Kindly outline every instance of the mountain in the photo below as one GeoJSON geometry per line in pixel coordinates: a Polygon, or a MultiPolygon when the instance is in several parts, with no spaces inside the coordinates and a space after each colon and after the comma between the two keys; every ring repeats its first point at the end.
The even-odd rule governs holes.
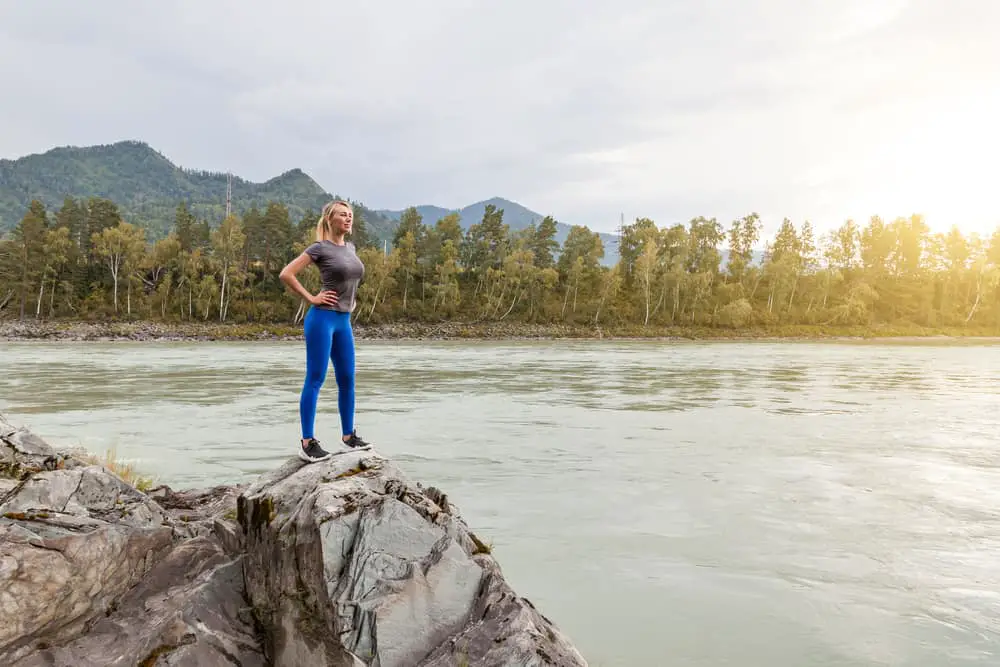
{"type": "MultiPolygon", "coordinates": [[[[143,142],[123,141],[114,144],[85,147],[61,147],[15,160],[0,160],[0,235],[13,228],[26,212],[32,199],[40,199],[51,213],[61,207],[66,196],[77,198],[101,197],[114,201],[127,221],[145,227],[151,239],[162,237],[172,229],[177,203],[186,200],[196,217],[207,219],[214,228],[224,217],[228,174],[183,169],[143,142]]],[[[232,209],[241,215],[255,203],[262,211],[270,200],[287,205],[293,223],[297,223],[308,211],[317,216],[323,205],[334,197],[300,169],[293,169],[262,183],[256,183],[232,176],[232,209]]],[[[357,203],[354,208],[363,218],[369,235],[381,240],[389,238],[396,223],[357,203]]]]}
{"type": "MultiPolygon", "coordinates": [[[[60,147],[14,160],[0,160],[0,237],[13,228],[24,215],[33,199],[41,200],[51,213],[61,207],[66,196],[81,198],[99,197],[115,201],[126,221],[147,228],[149,240],[161,238],[173,228],[177,204],[185,200],[197,218],[206,220],[214,228],[224,217],[228,174],[187,169],[178,166],[142,141],[122,141],[113,144],[84,147],[60,147]]],[[[254,204],[263,211],[270,200],[287,205],[293,223],[297,223],[308,213],[316,217],[323,205],[336,196],[327,192],[307,174],[296,167],[260,184],[232,176],[232,206],[235,213],[242,215],[254,204]]],[[[504,221],[515,231],[541,221],[545,216],[510,200],[495,197],[456,209],[428,205],[416,206],[425,224],[431,225],[450,213],[458,213],[464,229],[481,221],[487,204],[504,210],[504,221]]],[[[355,202],[355,212],[363,219],[369,236],[376,242],[390,240],[403,210],[375,210],[355,202]]],[[[600,233],[605,252],[602,264],[610,266],[618,261],[617,239],[613,234],[600,233]]],[[[556,240],[562,245],[572,226],[557,221],[556,240]]],[[[724,266],[727,253],[722,250],[724,266]]]]}
{"type": "MultiPolygon", "coordinates": [[[[449,209],[433,205],[423,205],[414,207],[422,217],[424,224],[433,225],[440,219],[452,213],[456,213],[460,216],[461,226],[465,229],[482,220],[487,205],[491,205],[504,211],[503,221],[514,231],[526,228],[533,222],[540,222],[545,216],[510,200],[498,197],[471,204],[460,209],[449,209]]],[[[613,234],[600,233],[605,252],[602,263],[609,266],[617,262],[618,255],[617,240],[613,234]]],[[[556,240],[562,245],[568,235],[571,225],[565,223],[557,222],[556,240]]],[[[396,222],[401,218],[403,210],[380,209],[376,212],[396,222]]]]}

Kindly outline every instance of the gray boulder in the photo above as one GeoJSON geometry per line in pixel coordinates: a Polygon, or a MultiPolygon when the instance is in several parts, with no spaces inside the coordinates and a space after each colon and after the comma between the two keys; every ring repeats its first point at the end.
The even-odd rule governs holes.
{"type": "Polygon", "coordinates": [[[539,665],[581,666],[587,663],[560,630],[506,584],[498,564],[441,492],[412,484],[392,462],[370,451],[340,453],[327,462],[306,465],[293,460],[257,481],[240,496],[237,507],[246,542],[245,576],[249,601],[257,613],[267,651],[277,666],[304,665],[411,667],[474,665],[520,667],[539,665]]]}
{"type": "MultiPolygon", "coordinates": [[[[266,664],[251,620],[246,613],[242,581],[242,559],[230,550],[238,526],[221,515],[235,516],[235,490],[225,488],[190,496],[184,522],[107,469],[56,451],[25,429],[16,429],[0,417],[0,664],[21,667],[60,665],[94,666],[175,665],[207,666],[241,664],[249,667],[266,664]]],[[[170,489],[158,489],[162,498],[179,502],[170,489]]]]}
{"type": "Polygon", "coordinates": [[[132,667],[139,665],[225,666],[260,667],[267,665],[242,594],[242,559],[231,559],[213,539],[197,536],[173,547],[146,575],[141,582],[118,600],[112,614],[95,620],[82,635],[59,646],[46,646],[15,663],[13,667],[47,667],[53,665],[73,665],[77,667],[132,667]]]}

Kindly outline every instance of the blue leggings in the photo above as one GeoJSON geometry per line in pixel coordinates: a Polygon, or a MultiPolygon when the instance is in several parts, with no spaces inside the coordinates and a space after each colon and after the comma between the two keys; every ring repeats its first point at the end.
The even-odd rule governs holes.
{"type": "Polygon", "coordinates": [[[308,311],[304,321],[304,332],[306,347],[306,373],[300,399],[300,414],[303,439],[314,438],[314,426],[319,392],[324,383],[329,363],[333,362],[338,392],[338,405],[343,435],[350,435],[354,430],[355,386],[355,355],[353,334],[349,313],[322,309],[314,307],[308,311]]]}

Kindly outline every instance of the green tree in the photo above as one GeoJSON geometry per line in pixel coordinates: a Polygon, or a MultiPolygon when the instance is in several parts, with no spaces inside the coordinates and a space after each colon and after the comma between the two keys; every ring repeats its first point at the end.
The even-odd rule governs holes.
{"type": "Polygon", "coordinates": [[[493,204],[487,204],[481,222],[472,224],[465,236],[463,250],[463,264],[481,281],[489,268],[496,269],[501,268],[510,246],[510,233],[509,226],[503,222],[504,209],[497,209],[493,204]]]}
{"type": "Polygon", "coordinates": [[[189,252],[197,245],[197,219],[189,209],[186,202],[182,202],[177,205],[175,214],[174,233],[182,251],[189,252]]]}
{"type": "Polygon", "coordinates": [[[60,226],[46,230],[44,238],[44,255],[42,275],[39,281],[39,292],[36,307],[36,318],[41,316],[44,292],[47,281],[51,281],[49,293],[49,317],[53,315],[55,307],[55,295],[58,289],[59,277],[70,259],[73,246],[70,227],[65,226],[60,226]]]}
{"type": "Polygon", "coordinates": [[[571,313],[577,314],[582,289],[583,300],[589,301],[595,298],[601,273],[600,262],[604,255],[603,243],[599,234],[592,232],[584,226],[574,225],[570,229],[557,263],[558,274],[563,287],[564,296],[560,315],[565,318],[567,307],[571,302],[571,313]]]}
{"type": "Polygon", "coordinates": [[[759,239],[762,226],[759,215],[754,212],[738,220],[733,221],[728,234],[729,244],[728,273],[733,281],[745,289],[745,280],[753,259],[753,252],[759,239]]]}
{"type": "Polygon", "coordinates": [[[691,247],[688,230],[682,224],[677,224],[661,231],[661,245],[660,266],[661,286],[659,299],[654,312],[660,309],[669,299],[670,305],[669,321],[673,323],[680,317],[682,304],[681,298],[688,276],[686,268],[691,247]]]}
{"type": "Polygon", "coordinates": [[[459,255],[458,246],[452,238],[446,238],[441,246],[440,261],[436,266],[435,281],[433,286],[434,300],[434,310],[447,316],[452,315],[460,304],[461,298],[459,284],[457,278],[459,271],[458,259],[459,255]]]}
{"type": "Polygon", "coordinates": [[[219,279],[218,283],[219,319],[222,322],[226,321],[233,295],[234,284],[238,284],[243,276],[240,266],[240,259],[243,255],[246,238],[241,221],[235,216],[231,215],[224,220],[218,229],[213,232],[211,238],[212,250],[218,269],[219,279]]]}
{"type": "Polygon", "coordinates": [[[643,326],[648,325],[652,311],[655,286],[660,280],[660,239],[659,230],[654,226],[645,230],[639,243],[640,254],[636,260],[633,269],[643,316],[643,326]]]}
{"type": "Polygon", "coordinates": [[[358,251],[359,257],[365,265],[365,277],[363,283],[359,286],[357,298],[359,314],[364,316],[369,321],[374,317],[377,307],[385,304],[386,298],[395,286],[395,280],[394,276],[398,268],[399,256],[396,249],[387,254],[380,249],[372,247],[366,247],[358,251]]]}
{"type": "Polygon", "coordinates": [[[503,289],[503,267],[510,248],[510,233],[509,226],[503,222],[503,210],[491,205],[486,205],[482,221],[471,225],[462,242],[462,262],[468,275],[474,283],[473,293],[474,299],[478,299],[485,315],[494,310],[495,301],[503,289]]]}
{"type": "Polygon", "coordinates": [[[118,206],[111,200],[99,198],[91,198],[87,204],[86,226],[87,230],[85,238],[81,243],[81,247],[85,254],[89,253],[95,235],[100,235],[107,229],[115,227],[122,221],[118,206]]]}
{"type": "Polygon", "coordinates": [[[555,267],[555,254],[559,249],[559,244],[555,239],[557,232],[557,221],[550,216],[546,216],[536,225],[533,221],[527,229],[528,249],[533,253],[535,266],[540,269],[546,269],[555,267]]]}
{"type": "MultiPolygon", "coordinates": [[[[599,329],[610,324],[658,326],[688,324],[731,328],[783,324],[952,327],[1000,333],[1000,229],[982,237],[954,227],[933,235],[921,216],[896,217],[888,225],[875,215],[862,230],[849,220],[817,241],[809,221],[797,226],[786,218],[764,245],[763,264],[751,261],[763,224],[753,212],[732,223],[726,231],[713,219],[702,217],[660,228],[649,218],[639,218],[623,229],[620,260],[612,266],[600,265],[605,251],[599,235],[582,226],[572,226],[561,249],[552,243],[552,217],[512,233],[500,209],[491,206],[465,234],[458,214],[450,214],[428,227],[413,208],[406,211],[398,227],[381,237],[393,240],[391,253],[375,244],[358,248],[369,270],[359,292],[358,318],[367,324],[400,320],[491,319],[529,323],[587,323],[599,329]],[[720,244],[727,241],[730,261],[722,267],[720,244]]],[[[264,199],[243,218],[198,218],[192,206],[170,205],[176,229],[166,235],[146,237],[148,219],[125,223],[114,203],[96,198],[82,201],[67,197],[51,218],[41,203],[25,206],[20,223],[0,243],[0,316],[23,316],[74,317],[140,316],[164,321],[218,318],[225,322],[301,322],[308,304],[290,296],[275,274],[314,239],[315,216],[310,214],[294,224],[291,206],[264,199]]],[[[313,293],[319,289],[319,271],[312,266],[302,273],[302,280],[313,293]]]]}
{"type": "Polygon", "coordinates": [[[48,225],[48,216],[44,206],[39,200],[33,200],[28,211],[15,229],[13,234],[14,250],[19,260],[20,272],[20,319],[24,320],[28,304],[28,298],[33,290],[33,285],[42,283],[44,279],[44,260],[45,236],[48,225]]]}
{"type": "Polygon", "coordinates": [[[65,197],[62,207],[58,210],[55,216],[55,228],[67,228],[70,241],[78,247],[85,247],[87,243],[88,227],[88,212],[86,207],[77,202],[73,197],[65,197]]]}
{"type": "Polygon", "coordinates": [[[397,265],[394,283],[402,288],[402,313],[407,314],[409,294],[414,284],[422,273],[419,259],[419,252],[426,233],[421,216],[415,207],[411,207],[403,212],[399,225],[394,233],[392,241],[393,249],[397,254],[397,265]]]}
{"type": "MultiPolygon", "coordinates": [[[[116,226],[105,228],[91,236],[91,246],[95,255],[108,270],[112,279],[114,312],[119,313],[119,286],[122,278],[130,275],[129,269],[139,263],[145,248],[145,231],[121,220],[116,226]]],[[[128,311],[131,312],[131,300],[129,291],[128,311]]]]}
{"type": "Polygon", "coordinates": [[[165,318],[170,304],[170,300],[174,290],[180,286],[178,282],[182,274],[180,258],[182,254],[190,255],[191,249],[184,250],[178,234],[172,233],[166,237],[159,240],[154,244],[151,251],[145,255],[146,260],[143,267],[144,273],[143,280],[147,288],[155,292],[160,308],[160,317],[165,318]]]}
{"type": "Polygon", "coordinates": [[[647,218],[637,218],[634,222],[622,228],[621,240],[619,250],[619,263],[622,267],[621,278],[626,285],[630,286],[633,279],[633,272],[636,262],[643,251],[645,240],[649,238],[648,234],[657,231],[655,223],[647,218]]]}

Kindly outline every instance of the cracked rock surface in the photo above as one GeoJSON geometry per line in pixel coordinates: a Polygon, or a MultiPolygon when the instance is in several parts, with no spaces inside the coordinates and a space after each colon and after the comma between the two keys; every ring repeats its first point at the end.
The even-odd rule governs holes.
{"type": "Polygon", "coordinates": [[[376,665],[380,667],[416,667],[468,665],[523,667],[538,665],[580,666],[588,664],[559,629],[505,583],[499,566],[442,493],[412,484],[392,462],[369,451],[340,453],[327,462],[306,465],[293,460],[249,487],[239,499],[239,520],[245,531],[247,593],[259,616],[268,651],[278,665],[376,665]]]}
{"type": "Polygon", "coordinates": [[[295,458],[249,485],[176,491],[164,486],[142,493],[109,470],[69,453],[56,451],[32,433],[0,418],[0,665],[14,667],[238,666],[247,667],[576,667],[588,664],[561,631],[508,585],[488,548],[474,535],[444,493],[412,483],[392,462],[372,451],[341,452],[326,462],[307,465],[295,458]]]}
{"type": "MultiPolygon", "coordinates": [[[[180,665],[266,665],[253,625],[246,614],[242,580],[242,558],[232,550],[239,545],[237,524],[220,516],[228,509],[234,515],[236,490],[226,488],[187,495],[186,521],[175,519],[175,514],[106,469],[57,452],[28,430],[16,429],[0,417],[0,664],[13,667],[74,665],[82,667],[180,665]]],[[[177,504],[186,497],[161,488],[158,495],[177,504]]]]}

